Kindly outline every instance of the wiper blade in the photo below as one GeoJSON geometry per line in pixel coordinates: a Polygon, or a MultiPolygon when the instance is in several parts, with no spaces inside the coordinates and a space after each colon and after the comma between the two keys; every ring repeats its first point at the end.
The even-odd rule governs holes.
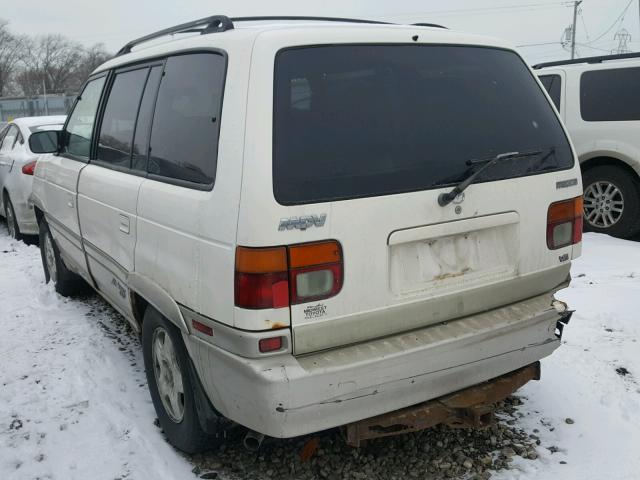
{"type": "Polygon", "coordinates": [[[439,205],[443,207],[449,205],[456,197],[462,193],[484,172],[502,161],[516,158],[520,158],[539,155],[544,152],[539,150],[538,151],[522,152],[508,152],[499,154],[492,158],[481,160],[469,160],[465,163],[471,166],[483,164],[482,167],[475,171],[450,191],[439,195],[438,200],[439,205]]]}

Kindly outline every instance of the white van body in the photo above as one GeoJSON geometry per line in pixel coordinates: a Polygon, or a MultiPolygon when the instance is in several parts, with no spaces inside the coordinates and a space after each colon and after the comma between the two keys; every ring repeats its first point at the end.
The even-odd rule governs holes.
{"type": "MultiPolygon", "coordinates": [[[[235,30],[191,36],[133,50],[104,64],[90,77],[108,86],[115,71],[132,65],[154,65],[169,56],[207,51],[224,57],[226,68],[214,186],[197,188],[148,173],[110,167],[93,158],[79,159],[63,153],[37,166],[33,197],[41,222],[46,222],[65,266],[85,279],[140,331],[147,304],[153,307],[178,328],[208,399],[218,413],[255,431],[274,437],[291,437],[334,427],[414,405],[503,375],[550,355],[561,343],[555,327],[567,308],[554,302],[553,292],[568,285],[571,261],[580,255],[581,240],[552,250],[547,244],[550,205],[577,198],[582,194],[579,167],[567,137],[543,89],[526,66],[517,77],[529,79],[562,144],[567,166],[513,178],[475,183],[444,208],[438,205],[439,194],[450,191],[457,181],[442,187],[328,200],[276,201],[274,163],[275,95],[274,63],[282,52],[312,46],[404,46],[408,56],[421,53],[412,49],[441,45],[497,50],[518,55],[501,41],[434,28],[305,21],[236,23],[235,30]],[[239,251],[254,253],[264,247],[304,246],[329,241],[337,242],[343,278],[334,296],[270,308],[242,308],[237,301],[239,251]],[[262,353],[260,340],[277,337],[279,348],[262,353]]],[[[295,78],[282,85],[296,84],[296,92],[311,90],[313,81],[295,78]]],[[[308,119],[311,99],[293,113],[308,119]]],[[[296,190],[290,197],[320,190],[313,184],[296,190]]],[[[372,115],[361,121],[378,129],[372,115]]],[[[320,49],[317,53],[331,60],[331,51],[320,49]]],[[[103,92],[97,117],[105,112],[103,92]]],[[[101,147],[93,138],[93,152],[101,147]]]]}
{"type": "Polygon", "coordinates": [[[640,76],[640,59],[638,54],[625,54],[579,59],[574,61],[545,63],[533,67],[547,88],[551,88],[554,102],[571,136],[582,168],[585,193],[585,226],[591,230],[629,239],[640,232],[640,140],[637,134],[640,124],[640,97],[636,89],[640,76]]]}

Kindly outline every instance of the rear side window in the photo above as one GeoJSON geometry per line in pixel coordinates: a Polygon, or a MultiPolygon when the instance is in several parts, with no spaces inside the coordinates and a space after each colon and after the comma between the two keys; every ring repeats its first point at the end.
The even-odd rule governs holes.
{"type": "Polygon", "coordinates": [[[581,113],[584,121],[627,121],[640,120],[640,96],[637,89],[640,84],[640,68],[624,68],[585,72],[581,77],[581,113]]]}
{"type": "Polygon", "coordinates": [[[562,80],[560,75],[544,75],[539,77],[539,78],[545,89],[546,89],[558,111],[560,111],[561,100],[561,96],[562,80]]]}
{"type": "Polygon", "coordinates": [[[132,169],[143,172],[146,172],[147,165],[149,137],[158,84],[162,73],[162,66],[154,66],[150,71],[145,90],[140,105],[133,144],[132,169]]]}
{"type": "Polygon", "coordinates": [[[163,77],[160,84],[152,126],[148,172],[161,177],[202,185],[212,185],[214,181],[217,158],[219,126],[224,84],[226,60],[222,55],[203,53],[171,57],[167,60],[163,77]]]}
{"type": "Polygon", "coordinates": [[[91,137],[97,110],[105,80],[104,76],[87,83],[72,112],[66,128],[67,136],[65,152],[80,157],[88,158],[90,154],[91,144],[91,137]]]}
{"type": "Polygon", "coordinates": [[[287,49],[277,53],[275,69],[273,155],[273,185],[275,197],[280,204],[289,205],[367,197],[453,186],[471,173],[467,160],[489,158],[505,152],[543,151],[542,155],[500,163],[481,176],[479,181],[492,181],[569,168],[575,163],[569,144],[556,115],[527,66],[517,54],[506,50],[461,46],[379,45],[347,45],[287,49]]]}
{"type": "Polygon", "coordinates": [[[132,148],[132,144],[138,108],[149,70],[148,68],[119,73],[115,76],[105,109],[99,136],[97,158],[101,161],[124,168],[129,168],[132,148]]]}

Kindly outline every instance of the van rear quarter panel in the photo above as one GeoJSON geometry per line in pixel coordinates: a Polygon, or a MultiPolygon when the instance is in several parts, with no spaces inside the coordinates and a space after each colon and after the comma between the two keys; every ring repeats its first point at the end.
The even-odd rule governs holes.
{"type": "MultiPolygon", "coordinates": [[[[454,211],[456,206],[438,207],[437,197],[444,189],[430,190],[384,196],[292,206],[279,205],[273,194],[272,144],[274,59],[279,49],[295,46],[327,44],[327,33],[287,31],[286,36],[278,31],[264,32],[255,43],[249,88],[243,182],[238,228],[237,244],[256,247],[301,243],[332,239],[338,240],[343,248],[345,275],[342,291],[335,297],[322,301],[327,313],[323,318],[305,319],[303,310],[319,302],[291,307],[291,318],[294,334],[308,330],[317,334],[322,324],[327,332],[336,329],[343,333],[342,343],[360,339],[374,316],[391,327],[376,324],[376,331],[387,334],[455,318],[516,301],[502,298],[508,281],[519,279],[530,283],[521,291],[536,294],[551,290],[566,279],[572,257],[579,255],[579,245],[549,251],[546,245],[546,228],[547,210],[551,203],[579,196],[582,192],[578,163],[571,169],[508,180],[476,184],[468,188],[460,215],[454,211]],[[442,303],[446,293],[430,288],[415,292],[394,292],[391,283],[392,260],[389,239],[392,233],[402,230],[501,214],[514,212],[519,220],[508,230],[514,239],[515,254],[514,267],[508,276],[472,285],[480,290],[489,287],[501,288],[500,295],[493,297],[491,290],[485,293],[482,301],[465,303],[466,279],[464,274],[456,279],[447,278],[449,293],[457,291],[455,299],[442,303]],[[326,225],[305,230],[277,230],[281,218],[327,214],[326,225]],[[391,307],[408,306],[432,298],[436,303],[422,306],[422,318],[413,323],[404,322],[407,317],[398,310],[392,315],[378,315],[391,307]],[[577,179],[577,184],[569,188],[558,189],[555,182],[577,179]],[[501,303],[494,306],[492,298],[501,303]]],[[[421,30],[416,32],[409,28],[387,29],[372,35],[368,28],[343,30],[332,27],[332,43],[409,43],[412,34],[420,33],[420,42],[428,44],[434,32],[421,30]]],[[[268,321],[272,311],[236,311],[236,324],[242,318],[241,327],[251,329],[268,321]]],[[[457,35],[451,43],[474,44],[479,40],[457,35]]],[[[435,43],[446,43],[439,31],[435,43]]],[[[308,345],[309,352],[323,343],[308,345]]],[[[308,344],[293,338],[299,345],[308,344]]]]}
{"type": "Polygon", "coordinates": [[[202,191],[146,178],[141,187],[138,202],[138,237],[135,254],[135,272],[150,279],[168,293],[176,302],[217,321],[233,325],[235,244],[242,169],[247,85],[249,70],[250,45],[246,42],[221,41],[222,35],[210,35],[197,40],[204,45],[200,52],[208,48],[217,48],[228,52],[228,63],[221,119],[216,176],[212,191],[202,191]]]}

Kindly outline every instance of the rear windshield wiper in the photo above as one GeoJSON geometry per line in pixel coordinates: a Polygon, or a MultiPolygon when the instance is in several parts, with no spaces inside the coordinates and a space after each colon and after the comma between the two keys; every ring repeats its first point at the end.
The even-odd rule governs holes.
{"type": "Polygon", "coordinates": [[[475,171],[450,191],[439,195],[438,200],[439,205],[443,207],[448,205],[469,186],[484,172],[502,161],[516,158],[520,158],[540,155],[544,151],[538,150],[537,151],[521,152],[508,152],[499,154],[492,158],[480,160],[469,160],[465,163],[469,166],[472,166],[484,164],[482,167],[475,171]]]}

